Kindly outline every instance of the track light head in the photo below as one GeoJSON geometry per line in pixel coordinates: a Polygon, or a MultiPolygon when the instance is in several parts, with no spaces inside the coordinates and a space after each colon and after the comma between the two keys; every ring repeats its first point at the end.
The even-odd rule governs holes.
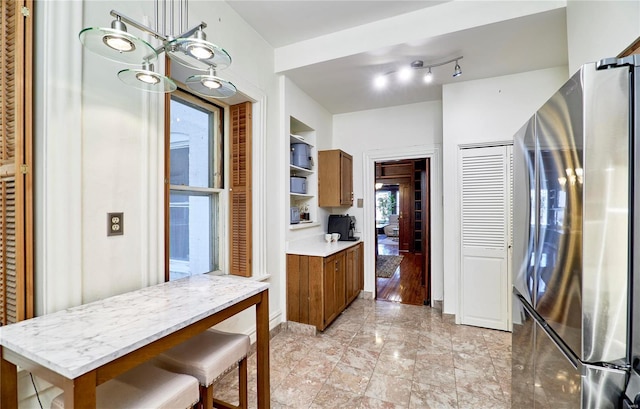
{"type": "Polygon", "coordinates": [[[377,89],[381,89],[385,88],[388,82],[388,79],[386,75],[380,75],[376,77],[374,81],[374,84],[377,89]]]}
{"type": "Polygon", "coordinates": [[[424,82],[427,83],[431,83],[433,80],[433,75],[431,71],[431,67],[429,67],[428,70],[427,74],[425,74],[424,78],[424,82]]]}
{"type": "Polygon", "coordinates": [[[454,68],[454,72],[453,77],[457,77],[462,75],[462,71],[460,65],[459,65],[457,60],[456,59],[456,64],[454,68]]]}

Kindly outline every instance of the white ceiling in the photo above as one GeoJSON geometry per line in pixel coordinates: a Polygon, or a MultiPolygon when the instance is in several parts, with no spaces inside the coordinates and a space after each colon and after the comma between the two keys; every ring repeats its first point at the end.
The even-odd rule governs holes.
{"type": "MultiPolygon", "coordinates": [[[[486,78],[567,65],[566,17],[564,7],[496,23],[453,32],[408,43],[394,45],[294,68],[284,72],[294,83],[330,112],[336,114],[441,99],[443,83],[447,83],[486,78]],[[459,62],[463,72],[462,76],[453,79],[453,63],[432,69],[435,81],[427,86],[418,77],[410,84],[402,84],[382,91],[373,88],[373,80],[377,74],[397,70],[417,59],[425,61],[425,65],[438,63],[459,56],[464,56],[459,62]]],[[[304,0],[282,1],[263,0],[259,1],[227,0],[232,8],[275,48],[286,46],[343,30],[445,3],[441,1],[416,0],[412,1],[391,1],[387,0],[369,1],[310,1],[304,0]]]]}
{"type": "Polygon", "coordinates": [[[364,24],[443,3],[450,0],[439,1],[431,0],[373,0],[288,0],[284,1],[262,0],[227,0],[227,3],[269,43],[276,48],[364,24]]]}

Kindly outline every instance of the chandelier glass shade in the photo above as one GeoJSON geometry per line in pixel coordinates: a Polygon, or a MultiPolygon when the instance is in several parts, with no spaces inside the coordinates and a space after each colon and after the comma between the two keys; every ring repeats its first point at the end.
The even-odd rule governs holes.
{"type": "Polygon", "coordinates": [[[147,42],[134,36],[123,30],[110,28],[98,28],[90,27],[82,30],[79,34],[79,38],[82,44],[90,51],[110,60],[130,65],[140,65],[142,61],[155,61],[158,55],[155,49],[147,42]]]}
{"type": "Polygon", "coordinates": [[[218,46],[207,41],[202,30],[199,30],[195,33],[196,37],[184,38],[178,38],[169,42],[166,47],[167,55],[173,60],[185,66],[201,71],[206,71],[212,66],[218,69],[223,69],[228,67],[231,63],[231,57],[225,50],[218,46]]]}
{"type": "Polygon", "coordinates": [[[235,86],[230,82],[216,76],[215,70],[211,67],[210,68],[209,73],[204,75],[195,75],[191,76],[186,79],[186,84],[190,89],[199,94],[211,97],[220,98],[225,98],[234,95],[237,91],[235,86]]]}
{"type": "Polygon", "coordinates": [[[158,73],[153,70],[153,64],[143,64],[142,69],[125,69],[118,72],[118,76],[122,82],[135,88],[150,92],[163,93],[176,91],[177,87],[176,83],[170,78],[158,73]]]}

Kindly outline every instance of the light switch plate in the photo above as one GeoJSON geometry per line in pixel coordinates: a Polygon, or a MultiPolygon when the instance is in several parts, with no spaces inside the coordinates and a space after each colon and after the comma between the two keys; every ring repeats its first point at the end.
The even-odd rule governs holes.
{"type": "Polygon", "coordinates": [[[123,212],[114,212],[107,214],[107,222],[108,220],[107,229],[107,236],[115,236],[124,234],[123,227],[123,212]]]}
{"type": "Polygon", "coordinates": [[[362,198],[358,198],[357,201],[357,206],[358,208],[362,208],[363,206],[363,200],[362,198]]]}

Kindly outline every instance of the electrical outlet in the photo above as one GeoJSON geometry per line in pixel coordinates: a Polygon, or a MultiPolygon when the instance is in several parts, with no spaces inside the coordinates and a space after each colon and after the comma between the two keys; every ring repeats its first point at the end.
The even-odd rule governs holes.
{"type": "Polygon", "coordinates": [[[123,229],[123,212],[117,212],[115,213],[108,213],[107,216],[108,225],[107,232],[107,236],[111,236],[122,235],[124,234],[123,229]]]}

